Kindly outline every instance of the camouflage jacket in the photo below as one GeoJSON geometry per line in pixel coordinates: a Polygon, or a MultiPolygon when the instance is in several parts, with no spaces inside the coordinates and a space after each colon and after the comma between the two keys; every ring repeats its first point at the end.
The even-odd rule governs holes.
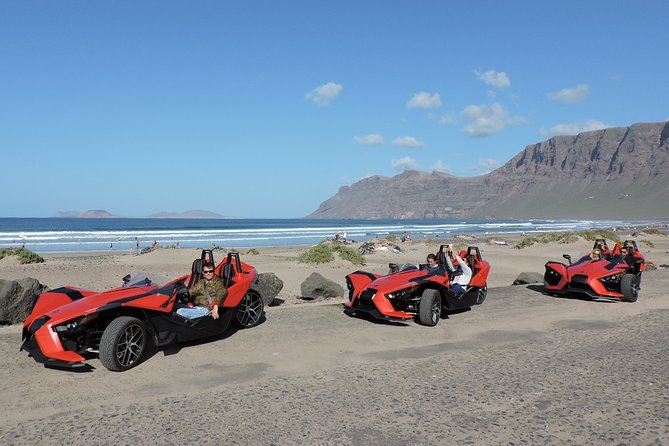
{"type": "Polygon", "coordinates": [[[221,278],[215,275],[211,280],[201,279],[190,289],[190,294],[192,301],[195,305],[212,306],[215,304],[220,306],[227,296],[228,293],[221,278]]]}

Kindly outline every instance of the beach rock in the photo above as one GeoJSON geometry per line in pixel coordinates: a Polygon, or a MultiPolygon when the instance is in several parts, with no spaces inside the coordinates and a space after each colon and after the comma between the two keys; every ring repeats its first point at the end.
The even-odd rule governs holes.
{"type": "Polygon", "coordinates": [[[521,285],[537,283],[543,283],[543,275],[539,273],[533,272],[521,272],[514,281],[512,285],[521,285]]]}
{"type": "Polygon", "coordinates": [[[259,273],[257,283],[252,286],[259,291],[263,300],[265,306],[272,306],[272,303],[275,299],[282,289],[284,284],[282,280],[277,277],[274,273],[259,273]]]}
{"type": "Polygon", "coordinates": [[[46,288],[35,279],[31,278],[25,278],[18,280],[0,280],[0,324],[10,324],[21,323],[28,316],[30,307],[34,297],[43,292],[46,288]]]}
{"type": "Polygon", "coordinates": [[[343,297],[345,294],[343,287],[319,274],[314,272],[301,284],[301,294],[303,298],[312,299],[338,297],[343,297]]]}

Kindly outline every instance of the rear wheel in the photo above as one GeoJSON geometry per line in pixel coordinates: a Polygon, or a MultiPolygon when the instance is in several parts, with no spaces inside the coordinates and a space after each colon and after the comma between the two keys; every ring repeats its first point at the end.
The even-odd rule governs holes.
{"type": "Polygon", "coordinates": [[[249,290],[242,299],[236,309],[234,323],[240,328],[250,328],[256,326],[260,322],[264,312],[264,304],[262,298],[258,293],[249,290]]]}
{"type": "Polygon", "coordinates": [[[487,283],[482,286],[482,287],[478,289],[477,296],[476,304],[482,304],[485,300],[487,296],[487,283]]]}
{"type": "Polygon", "coordinates": [[[621,292],[623,295],[623,301],[628,302],[636,302],[638,298],[639,288],[638,282],[638,277],[634,274],[630,274],[628,273],[623,276],[621,280],[621,292]]]}
{"type": "Polygon", "coordinates": [[[115,319],[107,326],[102,335],[99,348],[99,358],[102,364],[110,371],[125,371],[137,365],[144,351],[146,344],[146,330],[143,322],[133,317],[123,316],[115,319]]]}
{"type": "Polygon", "coordinates": [[[422,325],[431,326],[435,326],[439,321],[441,313],[441,297],[438,291],[429,289],[422,292],[419,304],[419,321],[422,325]]]}

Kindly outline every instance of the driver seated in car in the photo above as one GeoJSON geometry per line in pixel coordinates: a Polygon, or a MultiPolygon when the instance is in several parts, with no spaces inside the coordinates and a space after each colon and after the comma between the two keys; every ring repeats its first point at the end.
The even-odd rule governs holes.
{"type": "Polygon", "coordinates": [[[188,319],[194,319],[205,316],[209,314],[215,319],[219,318],[218,307],[227,296],[228,292],[221,278],[215,275],[215,266],[211,263],[205,263],[202,271],[203,275],[203,279],[198,281],[189,291],[194,306],[190,306],[182,305],[177,308],[176,313],[188,319]]]}
{"type": "Polygon", "coordinates": [[[461,295],[466,291],[465,288],[471,280],[472,276],[472,270],[465,260],[460,257],[458,253],[454,250],[452,245],[448,245],[448,256],[446,256],[446,260],[449,271],[455,271],[451,258],[455,259],[458,264],[461,273],[454,276],[451,282],[451,286],[450,290],[457,296],[461,295]]]}
{"type": "Polygon", "coordinates": [[[436,274],[445,275],[445,270],[444,265],[438,264],[437,258],[435,254],[429,253],[426,259],[427,264],[421,264],[419,268],[421,270],[425,270],[432,274],[436,274]]]}

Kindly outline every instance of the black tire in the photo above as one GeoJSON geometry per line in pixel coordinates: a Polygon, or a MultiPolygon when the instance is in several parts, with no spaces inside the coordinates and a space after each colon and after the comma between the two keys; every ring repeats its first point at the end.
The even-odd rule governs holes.
{"type": "Polygon", "coordinates": [[[146,347],[147,335],[145,327],[143,322],[136,318],[127,316],[122,316],[113,320],[104,331],[100,340],[99,353],[99,358],[102,364],[110,371],[124,371],[133,367],[138,364],[146,347]]]}
{"type": "Polygon", "coordinates": [[[485,283],[482,287],[478,289],[477,293],[477,297],[476,304],[482,304],[485,300],[487,296],[487,283],[485,283]]]}
{"type": "Polygon", "coordinates": [[[244,296],[235,310],[235,315],[233,321],[238,328],[252,328],[260,323],[264,314],[264,303],[261,296],[256,291],[249,290],[244,296]]]}
{"type": "Polygon", "coordinates": [[[419,323],[428,326],[436,326],[440,318],[442,305],[441,302],[441,297],[438,291],[430,289],[426,289],[422,293],[419,304],[419,323]]]}
{"type": "Polygon", "coordinates": [[[634,274],[627,273],[623,276],[621,280],[621,292],[623,295],[623,301],[628,302],[636,302],[638,298],[639,290],[638,282],[638,277],[634,274]]]}

